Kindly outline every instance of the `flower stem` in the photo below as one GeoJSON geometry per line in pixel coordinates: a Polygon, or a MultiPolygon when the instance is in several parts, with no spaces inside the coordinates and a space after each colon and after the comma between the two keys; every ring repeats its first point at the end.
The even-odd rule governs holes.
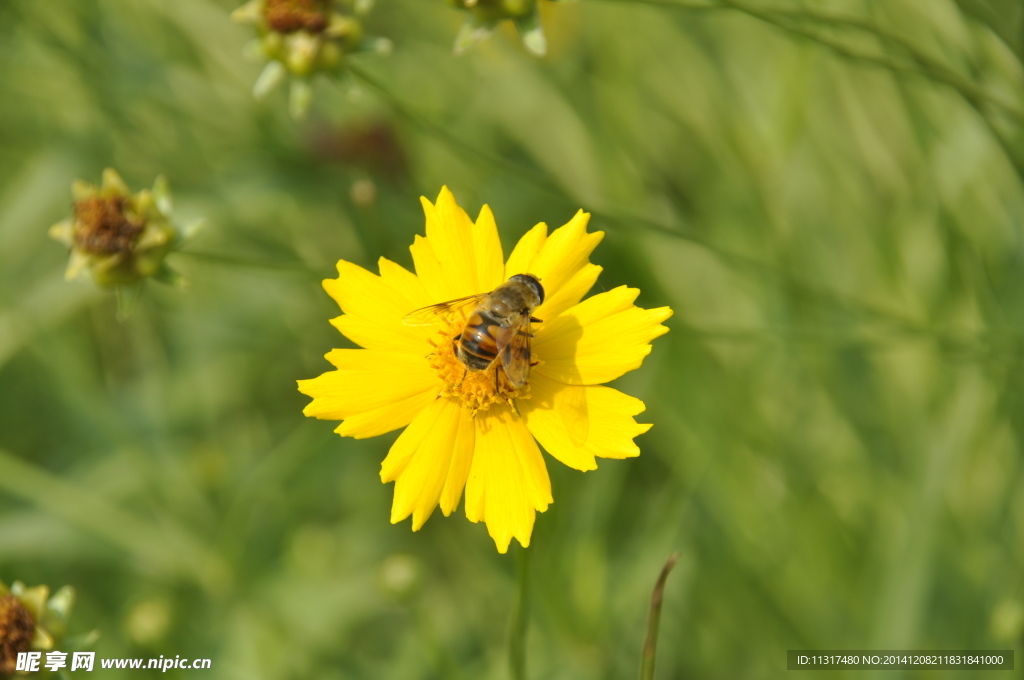
{"type": "Polygon", "coordinates": [[[516,605],[512,621],[509,648],[509,660],[512,680],[526,680],[526,637],[529,614],[529,596],[528,598],[530,552],[529,548],[519,546],[517,560],[517,576],[518,588],[516,605]]]}
{"type": "Polygon", "coordinates": [[[681,556],[676,551],[667,559],[655,586],[652,595],[647,627],[647,633],[643,649],[640,680],[653,680],[654,674],[657,641],[664,587],[667,576],[681,556]]]}

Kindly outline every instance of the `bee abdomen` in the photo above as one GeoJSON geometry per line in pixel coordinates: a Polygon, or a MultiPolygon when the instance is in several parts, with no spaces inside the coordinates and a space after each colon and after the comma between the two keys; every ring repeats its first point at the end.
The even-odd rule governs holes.
{"type": "Polygon", "coordinates": [[[468,320],[464,330],[458,342],[457,353],[458,358],[471,370],[476,371],[484,370],[491,366],[497,356],[498,350],[492,329],[501,327],[500,321],[485,311],[473,314],[468,320]]]}

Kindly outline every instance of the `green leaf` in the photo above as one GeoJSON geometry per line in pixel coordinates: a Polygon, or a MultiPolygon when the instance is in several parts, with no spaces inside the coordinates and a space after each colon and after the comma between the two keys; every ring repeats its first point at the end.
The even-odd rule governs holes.
{"type": "Polygon", "coordinates": [[[957,3],[963,12],[992,29],[1020,58],[1024,59],[1024,5],[1018,0],[957,0],[957,3]]]}

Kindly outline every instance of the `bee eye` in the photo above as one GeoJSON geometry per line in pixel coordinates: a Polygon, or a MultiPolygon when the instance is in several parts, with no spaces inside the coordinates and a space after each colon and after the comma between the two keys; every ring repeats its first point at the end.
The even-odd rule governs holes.
{"type": "Polygon", "coordinates": [[[530,274],[519,274],[512,277],[510,280],[517,280],[530,288],[537,296],[539,300],[539,304],[543,304],[545,297],[544,289],[538,278],[530,274]]]}
{"type": "Polygon", "coordinates": [[[531,278],[531,283],[535,290],[538,296],[539,300],[539,304],[543,304],[545,297],[545,292],[543,287],[537,279],[531,278]]]}

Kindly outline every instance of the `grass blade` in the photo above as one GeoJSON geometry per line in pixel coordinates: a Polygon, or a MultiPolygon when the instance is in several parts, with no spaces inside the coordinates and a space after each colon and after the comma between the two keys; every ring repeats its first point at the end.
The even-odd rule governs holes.
{"type": "Polygon", "coordinates": [[[667,560],[658,579],[652,594],[651,603],[648,619],[646,639],[643,647],[640,680],[652,680],[654,676],[655,662],[657,642],[664,588],[667,577],[680,557],[680,552],[675,552],[667,560]]]}

